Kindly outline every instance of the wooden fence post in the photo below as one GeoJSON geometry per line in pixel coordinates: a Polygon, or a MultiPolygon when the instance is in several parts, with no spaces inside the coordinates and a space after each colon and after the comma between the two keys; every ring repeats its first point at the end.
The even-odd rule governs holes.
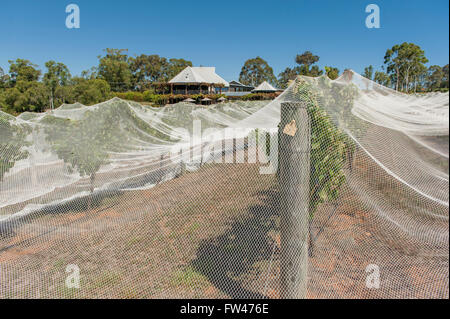
{"type": "Polygon", "coordinates": [[[279,170],[279,181],[281,193],[281,220],[280,224],[281,238],[281,290],[280,294],[282,298],[291,299],[306,298],[308,255],[308,242],[309,202],[310,156],[310,122],[306,104],[299,102],[283,102],[281,106],[281,119],[279,127],[279,152],[278,156],[279,170]]]}

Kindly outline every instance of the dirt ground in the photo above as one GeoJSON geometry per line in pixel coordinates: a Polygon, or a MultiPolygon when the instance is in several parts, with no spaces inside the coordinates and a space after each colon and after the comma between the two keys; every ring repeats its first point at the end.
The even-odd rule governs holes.
{"type": "MultiPolygon", "coordinates": [[[[189,173],[146,190],[129,191],[96,200],[92,208],[67,209],[63,212],[43,215],[13,230],[11,234],[0,238],[0,298],[275,298],[279,298],[279,258],[280,248],[279,223],[279,193],[275,175],[260,175],[256,164],[207,164],[198,171],[189,173]],[[70,289],[65,286],[67,265],[76,265],[80,271],[80,289],[70,289]]],[[[406,252],[398,239],[386,237],[382,229],[383,224],[375,221],[372,210],[359,203],[355,190],[350,183],[343,191],[339,205],[325,204],[319,208],[312,226],[315,239],[313,253],[309,260],[308,275],[308,298],[413,298],[448,297],[448,247],[436,247],[436,255],[428,256],[418,249],[406,252]],[[366,266],[374,263],[380,267],[381,284],[379,289],[367,289],[366,284],[366,266]]]]}

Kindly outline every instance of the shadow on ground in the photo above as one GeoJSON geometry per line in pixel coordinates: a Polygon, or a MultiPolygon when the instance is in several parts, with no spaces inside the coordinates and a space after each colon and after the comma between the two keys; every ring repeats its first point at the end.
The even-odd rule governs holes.
{"type": "Polygon", "coordinates": [[[197,257],[193,262],[193,267],[199,272],[206,276],[215,287],[232,298],[267,298],[262,293],[263,281],[267,274],[268,266],[261,269],[253,267],[256,263],[266,261],[267,266],[271,258],[274,244],[274,239],[269,236],[269,232],[277,231],[277,217],[279,213],[279,193],[275,188],[256,194],[262,201],[261,205],[251,206],[243,218],[233,221],[231,225],[222,235],[202,241],[197,251],[197,257]]]}

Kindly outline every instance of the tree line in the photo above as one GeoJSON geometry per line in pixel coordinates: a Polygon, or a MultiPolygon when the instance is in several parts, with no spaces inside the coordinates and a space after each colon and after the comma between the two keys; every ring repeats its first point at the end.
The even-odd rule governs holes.
{"type": "Polygon", "coordinates": [[[80,76],[72,76],[67,66],[61,62],[49,61],[45,63],[46,72],[42,73],[38,66],[28,60],[22,59],[10,60],[9,74],[0,68],[0,109],[10,113],[19,113],[27,111],[41,112],[50,107],[57,107],[64,103],[70,103],[79,102],[86,105],[90,105],[104,101],[112,97],[114,92],[139,91],[149,90],[152,82],[166,82],[188,66],[192,66],[192,62],[179,58],[167,58],[156,55],[148,55],[142,54],[134,57],[128,56],[126,49],[115,49],[107,48],[103,56],[98,56],[98,65],[82,72],[80,76]]]}
{"type": "MultiPolygon", "coordinates": [[[[20,113],[26,111],[41,112],[50,107],[57,107],[64,103],[78,102],[89,105],[105,101],[119,92],[145,92],[154,94],[152,84],[160,82],[167,82],[187,66],[192,66],[192,62],[181,58],[166,58],[155,54],[149,55],[129,56],[126,49],[118,49],[106,48],[103,55],[98,56],[98,65],[82,72],[80,76],[72,76],[67,66],[61,62],[51,61],[46,62],[44,74],[32,61],[23,59],[9,60],[9,73],[0,68],[0,109],[10,113],[20,113]]],[[[365,68],[363,75],[380,84],[404,92],[443,91],[448,90],[449,84],[448,76],[449,72],[448,64],[444,66],[432,65],[426,68],[425,64],[429,62],[424,52],[418,45],[406,42],[394,46],[386,51],[384,58],[384,64],[380,70],[375,71],[372,65],[365,68]]],[[[322,71],[317,64],[321,58],[309,51],[307,51],[294,57],[295,66],[286,68],[276,76],[267,61],[259,57],[248,59],[242,66],[238,81],[246,85],[256,86],[265,81],[280,88],[286,88],[290,82],[299,75],[318,76],[325,74],[331,79],[336,79],[341,72],[337,67],[327,66],[322,71]]]]}
{"type": "MultiPolygon", "coordinates": [[[[404,42],[387,50],[384,59],[384,64],[380,70],[375,71],[373,66],[370,65],[364,69],[363,76],[384,86],[392,88],[396,90],[409,93],[414,92],[448,91],[449,85],[449,65],[441,66],[437,65],[425,66],[429,61],[426,57],[424,52],[417,44],[404,42]]],[[[340,71],[338,68],[331,66],[325,66],[325,70],[321,70],[316,64],[321,58],[308,50],[302,54],[296,55],[295,60],[296,66],[287,68],[275,77],[273,70],[266,61],[259,57],[247,60],[242,68],[239,79],[243,84],[250,85],[257,85],[263,81],[267,81],[273,85],[277,85],[281,88],[286,88],[289,82],[293,80],[299,75],[317,77],[325,73],[329,78],[333,80],[339,77],[340,71]]]]}

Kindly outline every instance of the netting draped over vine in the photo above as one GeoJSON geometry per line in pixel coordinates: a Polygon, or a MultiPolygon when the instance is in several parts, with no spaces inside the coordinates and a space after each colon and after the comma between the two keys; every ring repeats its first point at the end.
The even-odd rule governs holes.
{"type": "Polygon", "coordinates": [[[285,262],[279,257],[283,244],[280,223],[286,203],[280,194],[284,181],[277,172],[282,152],[278,147],[281,106],[283,102],[300,102],[307,106],[311,129],[308,235],[308,259],[303,273],[307,281],[306,298],[353,298],[448,297],[448,193],[449,93],[404,94],[381,86],[353,72],[346,72],[334,82],[325,76],[315,78],[299,77],[274,101],[231,101],[210,106],[183,103],[155,108],[116,98],[93,106],[70,104],[46,113],[24,113],[16,117],[0,112],[0,297],[91,298],[99,297],[122,298],[201,298],[232,297],[277,298],[284,295],[279,276],[285,262]],[[77,288],[67,284],[67,265],[76,265],[81,279],[77,288]],[[376,268],[379,281],[370,281],[372,270],[376,268]]]}

